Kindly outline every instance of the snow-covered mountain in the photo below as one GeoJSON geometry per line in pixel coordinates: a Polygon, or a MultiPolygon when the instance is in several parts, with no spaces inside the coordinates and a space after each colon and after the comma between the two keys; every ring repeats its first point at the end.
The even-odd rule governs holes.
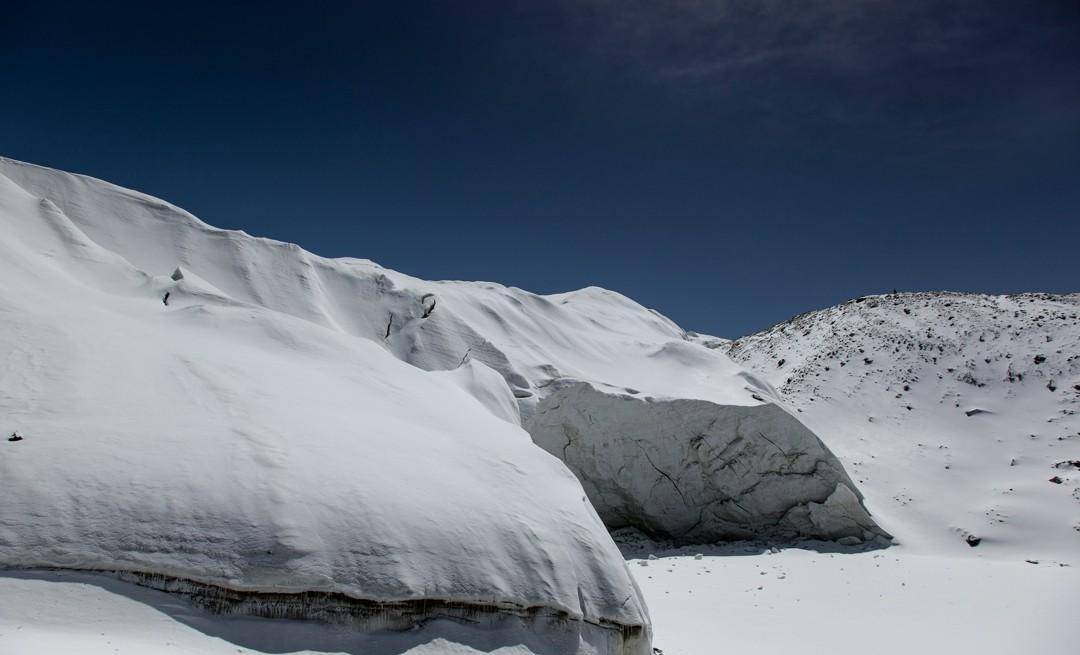
{"type": "Polygon", "coordinates": [[[860,298],[835,307],[804,314],[766,330],[719,346],[773,384],[806,425],[823,435],[851,472],[881,524],[916,551],[964,551],[977,544],[978,553],[992,557],[1065,560],[1080,547],[1080,334],[1080,295],[1019,294],[1003,296],[951,293],[903,293],[860,298]]]}

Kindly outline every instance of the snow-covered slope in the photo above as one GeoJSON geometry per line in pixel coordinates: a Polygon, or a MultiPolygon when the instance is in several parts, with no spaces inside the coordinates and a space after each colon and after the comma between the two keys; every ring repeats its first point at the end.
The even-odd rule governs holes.
{"type": "Polygon", "coordinates": [[[917,552],[965,552],[975,543],[979,554],[1013,559],[1068,560],[1080,549],[1080,391],[1080,295],[1029,294],[998,296],[950,293],[914,293],[867,297],[801,316],[730,344],[731,355],[773,383],[810,428],[829,436],[829,444],[849,468],[883,526],[917,552]]]}
{"type": "Polygon", "coordinates": [[[611,407],[631,397],[650,432],[628,432],[602,452],[582,441],[567,464],[586,481],[590,498],[613,527],[629,525],[682,541],[760,534],[827,538],[873,538],[880,533],[859,501],[859,493],[828,449],[784,409],[774,390],[712,347],[717,341],[682,331],[675,323],[615,292],[594,288],[546,297],[490,283],[424,281],[386,269],[366,260],[320,258],[293,245],[213,228],[171,204],[94,179],[1,159],[0,171],[31,194],[46,198],[92,243],[159,278],[158,293],[170,292],[170,308],[209,304],[256,309],[299,319],[343,340],[360,338],[413,365],[431,371],[454,371],[443,375],[508,422],[524,419],[526,427],[547,426],[544,436],[533,430],[537,443],[563,458],[563,426],[574,423],[576,415],[532,416],[568,407],[567,403],[540,401],[572,384],[585,384],[597,392],[574,397],[576,401],[611,407]],[[706,442],[718,454],[732,441],[742,446],[721,460],[701,461],[701,436],[676,419],[665,403],[683,400],[701,401],[715,429],[706,442]],[[720,507],[729,498],[755,486],[764,477],[770,481],[758,489],[766,502],[730,511],[720,507]],[[765,429],[739,431],[734,416],[759,416],[765,429]],[[678,509],[679,520],[664,523],[653,520],[659,507],[678,509]],[[676,446],[661,469],[648,463],[669,442],[676,446]],[[594,466],[614,450],[627,467],[594,466]],[[806,514],[812,510],[819,520],[786,520],[785,513],[806,514]],[[776,460],[775,442],[788,443],[787,454],[776,460]],[[596,492],[600,488],[614,489],[629,502],[596,492]],[[484,369],[497,371],[505,385],[484,369]],[[688,495],[682,489],[701,488],[688,495]]]}
{"type": "MultiPolygon", "coordinates": [[[[574,635],[583,651],[648,653],[648,619],[642,600],[614,545],[570,470],[536,446],[514,420],[512,396],[498,375],[480,368],[433,375],[401,361],[369,335],[363,303],[315,303],[316,293],[294,294],[290,285],[352,284],[359,299],[383,278],[345,276],[352,263],[338,263],[330,282],[298,274],[303,251],[185,222],[161,221],[159,233],[140,228],[147,214],[180,215],[160,202],[95,181],[4,161],[0,182],[0,428],[25,435],[23,441],[0,441],[0,567],[52,567],[121,571],[139,582],[191,595],[221,611],[350,621],[361,627],[408,627],[434,616],[459,616],[481,623],[512,620],[547,634],[574,635]],[[178,259],[170,249],[189,243],[191,256],[178,259]]],[[[380,297],[402,314],[423,308],[421,295],[390,290],[380,297]]]]}
{"type": "Polygon", "coordinates": [[[733,385],[729,379],[743,373],[724,356],[704,355],[716,362],[714,369],[688,373],[684,362],[658,352],[670,343],[683,341],[683,332],[675,323],[619,294],[595,287],[564,294],[542,296],[487,282],[428,282],[387,269],[365,259],[325,259],[290,244],[211,227],[179,208],[158,199],[91,178],[0,158],[0,172],[31,194],[51,200],[89,240],[152,275],[171,275],[177,267],[187,279],[197,278],[199,291],[293,316],[340,333],[379,342],[401,359],[428,370],[454,369],[466,359],[481,361],[501,373],[519,398],[527,399],[553,380],[570,377],[621,390],[633,384],[640,393],[677,397],[705,397],[718,402],[752,404],[745,380],[733,385]]]}
{"type": "Polygon", "coordinates": [[[956,554],[913,554],[905,545],[884,550],[834,553],[794,548],[780,550],[754,549],[733,545],[725,548],[658,552],[659,558],[632,560],[631,567],[648,600],[656,629],[654,644],[665,655],[713,655],[726,652],[783,655],[798,653],[838,655],[914,655],[931,654],[968,655],[1069,654],[1076,652],[1076,612],[1080,604],[1080,569],[1046,562],[1035,564],[1019,559],[1004,560],[981,556],[979,548],[956,554]]]}

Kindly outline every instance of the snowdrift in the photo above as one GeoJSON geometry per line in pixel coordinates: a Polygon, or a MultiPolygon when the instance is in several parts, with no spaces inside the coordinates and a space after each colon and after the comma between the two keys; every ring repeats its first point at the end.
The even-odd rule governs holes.
{"type": "Polygon", "coordinates": [[[649,621],[643,602],[618,552],[574,476],[563,464],[534,445],[516,421],[516,407],[500,376],[478,365],[433,375],[397,359],[381,338],[386,315],[372,310],[371,302],[402,319],[424,311],[423,293],[397,290],[384,274],[349,275],[354,265],[371,272],[371,264],[320,261],[293,247],[214,230],[162,202],[90,179],[2,160],[0,177],[0,419],[4,430],[22,433],[22,442],[0,441],[0,567],[113,571],[144,584],[184,594],[220,612],[349,622],[362,629],[413,627],[439,615],[476,624],[518,622],[525,630],[566,637],[589,653],[649,653],[649,621]]]}

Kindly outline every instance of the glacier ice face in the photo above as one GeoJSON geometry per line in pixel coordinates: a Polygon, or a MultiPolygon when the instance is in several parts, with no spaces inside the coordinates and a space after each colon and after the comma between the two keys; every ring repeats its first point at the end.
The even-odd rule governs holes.
{"type": "MultiPolygon", "coordinates": [[[[206,245],[187,232],[214,232],[159,202],[100,182],[3,160],[0,177],[0,422],[26,439],[4,444],[0,461],[0,567],[123,571],[149,581],[233,598],[240,609],[267,607],[263,594],[285,595],[304,614],[303,593],[371,605],[420,623],[452,606],[474,615],[539,613],[559,619],[542,624],[589,640],[597,652],[649,653],[649,618],[636,586],[576,478],[558,460],[539,449],[513,420],[511,393],[497,385],[499,376],[480,365],[436,376],[398,360],[384,342],[299,315],[316,305],[281,291],[290,270],[272,257],[301,251],[229,233],[209,258],[165,256],[153,233],[141,230],[141,211],[168,214],[161,228],[192,248],[206,245]],[[162,257],[149,272],[128,258],[147,251],[162,257]],[[291,312],[270,306],[295,301],[291,312]],[[170,276],[181,261],[181,279],[170,276]]],[[[386,297],[411,311],[423,316],[422,293],[388,290],[386,297]]],[[[352,301],[357,333],[369,311],[362,295],[352,301]]],[[[355,284],[360,292],[383,285],[377,276],[355,284]]],[[[369,325],[381,331],[382,314],[369,325]]]]}
{"type": "Polygon", "coordinates": [[[537,444],[564,460],[579,477],[598,512],[610,528],[634,527],[651,535],[686,543],[756,538],[789,540],[807,538],[834,540],[852,536],[860,540],[885,536],[868,514],[843,467],[814,434],[777,405],[731,406],[700,400],[640,398],[632,395],[605,393],[584,382],[563,385],[541,402],[525,426],[537,444]]]}
{"type": "MultiPolygon", "coordinates": [[[[518,405],[517,413],[526,422],[547,396],[566,384],[580,380],[607,394],[625,394],[672,400],[700,400],[738,413],[743,408],[783,402],[769,384],[737,365],[724,352],[727,341],[683,331],[675,323],[615,292],[592,287],[568,293],[543,296],[496,284],[479,282],[431,282],[404,275],[365,260],[320,258],[295,246],[211,227],[180,209],[141,194],[86,178],[0,159],[1,170],[36,194],[55,198],[56,206],[89,238],[155,275],[166,276],[179,264],[184,276],[174,287],[171,307],[211,303],[257,308],[301,319],[343,336],[358,337],[377,344],[401,360],[428,371],[449,371],[448,378],[505,420],[513,420],[515,412],[490,377],[471,369],[475,364],[498,373],[518,405]]],[[[789,476],[772,491],[791,505],[825,500],[819,488],[807,496],[808,487],[789,476]]],[[[682,433],[675,416],[660,412],[651,421],[675,421],[663,429],[678,437],[676,451],[684,451],[693,435],[682,433]]],[[[816,441],[794,418],[783,421],[790,434],[816,441]]],[[[748,534],[735,529],[693,532],[702,539],[711,534],[748,534]]],[[[635,504],[642,507],[659,499],[643,495],[635,504]]],[[[574,466],[580,476],[593,468],[574,466]]]]}

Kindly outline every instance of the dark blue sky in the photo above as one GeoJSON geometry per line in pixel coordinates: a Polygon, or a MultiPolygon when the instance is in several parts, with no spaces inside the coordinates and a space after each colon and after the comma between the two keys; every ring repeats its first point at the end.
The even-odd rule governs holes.
{"type": "Polygon", "coordinates": [[[781,2],[618,2],[611,0],[530,2],[282,3],[127,3],[27,3],[4,7],[0,24],[0,154],[102,178],[168,199],[215,225],[295,242],[322,255],[364,257],[421,277],[495,280],[541,293],[595,284],[615,289],[667,314],[686,328],[733,337],[857,295],[893,290],[1080,291],[1080,3],[888,0],[781,2]]]}

